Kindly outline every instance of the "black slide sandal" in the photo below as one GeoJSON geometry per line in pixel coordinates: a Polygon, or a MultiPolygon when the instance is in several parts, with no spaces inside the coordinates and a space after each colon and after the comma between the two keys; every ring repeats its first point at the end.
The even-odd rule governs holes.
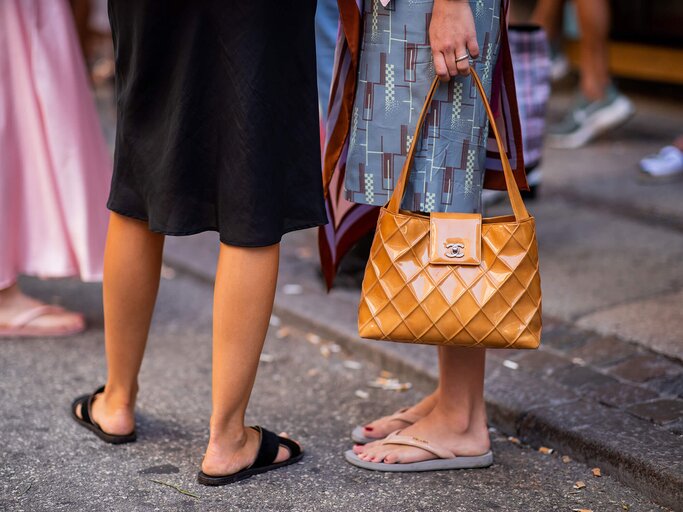
{"type": "Polygon", "coordinates": [[[100,426],[93,420],[91,414],[92,406],[95,396],[103,392],[106,387],[102,386],[93,393],[80,396],[73,401],[71,407],[71,416],[80,425],[90,430],[103,441],[112,444],[122,444],[136,441],[137,437],[135,430],[129,434],[125,435],[119,435],[109,434],[102,430],[100,426]],[[79,404],[81,405],[81,418],[75,413],[79,404]]]}
{"type": "Polygon", "coordinates": [[[238,482],[253,476],[293,464],[301,460],[304,454],[299,445],[290,439],[279,436],[261,427],[257,426],[252,428],[260,433],[261,441],[255,462],[250,466],[232,475],[220,476],[216,476],[208,475],[201,471],[198,473],[197,480],[199,484],[210,486],[220,486],[238,482]],[[278,451],[281,444],[288,449],[290,453],[290,458],[282,462],[278,463],[273,462],[277,457],[278,451]]]}

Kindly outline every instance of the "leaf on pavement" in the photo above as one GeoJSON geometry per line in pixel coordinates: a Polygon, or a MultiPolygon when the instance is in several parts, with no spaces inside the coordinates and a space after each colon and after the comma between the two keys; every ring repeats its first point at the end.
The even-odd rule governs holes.
{"type": "Polygon", "coordinates": [[[565,455],[561,457],[561,459],[563,463],[567,464],[567,463],[571,462],[572,459],[569,456],[565,455]]]}
{"type": "Polygon", "coordinates": [[[592,509],[574,508],[576,509],[572,509],[572,512],[593,512],[593,510],[592,509]]]}
{"type": "Polygon", "coordinates": [[[150,480],[151,482],[159,484],[173,489],[182,494],[198,499],[200,499],[200,496],[181,488],[177,485],[157,480],[151,479],[150,480]]]}
{"type": "Polygon", "coordinates": [[[543,446],[541,446],[538,450],[539,452],[543,454],[548,455],[552,454],[554,451],[554,449],[543,446]]]}
{"type": "Polygon", "coordinates": [[[511,436],[507,437],[508,441],[514,444],[520,445],[521,443],[521,442],[518,438],[511,436]]]}
{"type": "Polygon", "coordinates": [[[282,292],[286,295],[298,295],[302,294],[303,290],[302,286],[298,284],[285,284],[282,288],[282,292]]]}
{"type": "Polygon", "coordinates": [[[601,477],[602,476],[601,471],[602,470],[598,467],[594,468],[593,467],[592,472],[593,476],[597,477],[601,477]]]}
{"type": "Polygon", "coordinates": [[[355,393],[354,393],[356,397],[363,399],[365,399],[369,398],[369,393],[363,390],[356,390],[355,393]]]}
{"type": "Polygon", "coordinates": [[[406,382],[402,383],[398,379],[394,378],[388,378],[380,376],[367,384],[371,387],[385,390],[398,391],[404,391],[408,390],[412,388],[412,384],[410,382],[406,382]]]}
{"type": "Polygon", "coordinates": [[[503,366],[510,369],[516,370],[519,368],[519,364],[517,362],[510,360],[507,359],[502,362],[503,366]]]}
{"type": "Polygon", "coordinates": [[[286,327],[282,327],[277,331],[276,336],[277,339],[282,339],[288,337],[291,331],[291,329],[290,328],[285,326],[286,327]]]}
{"type": "Polygon", "coordinates": [[[586,485],[584,481],[578,481],[574,484],[573,488],[576,489],[582,489],[586,487],[586,485]]]}
{"type": "Polygon", "coordinates": [[[305,339],[310,343],[314,345],[319,345],[321,341],[321,337],[313,333],[308,333],[305,335],[305,339]]]}
{"type": "Polygon", "coordinates": [[[354,370],[358,370],[362,368],[362,364],[360,362],[352,360],[346,360],[342,363],[345,368],[354,370]]]}

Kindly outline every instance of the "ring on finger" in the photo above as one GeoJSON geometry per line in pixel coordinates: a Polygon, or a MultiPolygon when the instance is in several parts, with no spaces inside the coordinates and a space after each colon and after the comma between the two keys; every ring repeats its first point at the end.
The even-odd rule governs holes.
{"type": "Polygon", "coordinates": [[[470,54],[468,53],[466,53],[466,54],[460,57],[456,57],[455,62],[457,63],[466,60],[470,58],[470,54]]]}

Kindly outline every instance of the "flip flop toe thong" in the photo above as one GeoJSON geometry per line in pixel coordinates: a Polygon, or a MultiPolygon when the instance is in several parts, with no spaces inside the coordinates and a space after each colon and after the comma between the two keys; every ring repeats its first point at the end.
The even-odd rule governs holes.
{"type": "Polygon", "coordinates": [[[79,320],[72,325],[68,326],[38,327],[33,322],[41,317],[51,315],[59,315],[67,313],[67,310],[58,306],[43,304],[23,312],[6,325],[0,325],[0,338],[24,338],[47,337],[61,337],[75,335],[85,330],[85,321],[82,315],[79,315],[79,320]]]}
{"type": "Polygon", "coordinates": [[[73,401],[71,407],[71,416],[77,423],[91,431],[103,441],[112,444],[122,444],[136,441],[137,437],[135,430],[128,434],[124,435],[120,435],[110,434],[104,431],[92,418],[92,405],[95,398],[98,394],[104,392],[105,386],[102,386],[92,393],[80,396],[73,401]],[[77,414],[78,407],[80,404],[80,418],[77,414]]]}
{"type": "Polygon", "coordinates": [[[198,474],[197,479],[198,483],[209,486],[220,486],[235,483],[259,474],[284,467],[298,462],[303,458],[304,454],[300,446],[295,442],[288,438],[276,435],[268,430],[259,426],[254,426],[253,429],[260,433],[260,444],[256,459],[252,465],[234,474],[221,476],[209,475],[201,471],[198,474]],[[275,464],[280,445],[288,449],[290,453],[290,457],[284,461],[275,464]]]}

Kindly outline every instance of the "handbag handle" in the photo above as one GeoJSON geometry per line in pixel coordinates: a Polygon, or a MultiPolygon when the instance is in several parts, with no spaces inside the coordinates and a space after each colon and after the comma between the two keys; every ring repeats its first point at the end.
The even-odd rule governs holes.
{"type": "MultiPolygon", "coordinates": [[[[494,134],[501,158],[507,191],[515,218],[519,222],[530,217],[523,201],[512,170],[487,97],[479,77],[474,68],[470,68],[471,76],[475,83],[489,119],[490,128],[494,134]]],[[[439,78],[435,77],[432,83],[416,125],[413,139],[398,182],[390,198],[387,208],[391,213],[398,213],[410,173],[410,169],[414,160],[418,139],[427,113],[440,82],[439,78]]]]}

